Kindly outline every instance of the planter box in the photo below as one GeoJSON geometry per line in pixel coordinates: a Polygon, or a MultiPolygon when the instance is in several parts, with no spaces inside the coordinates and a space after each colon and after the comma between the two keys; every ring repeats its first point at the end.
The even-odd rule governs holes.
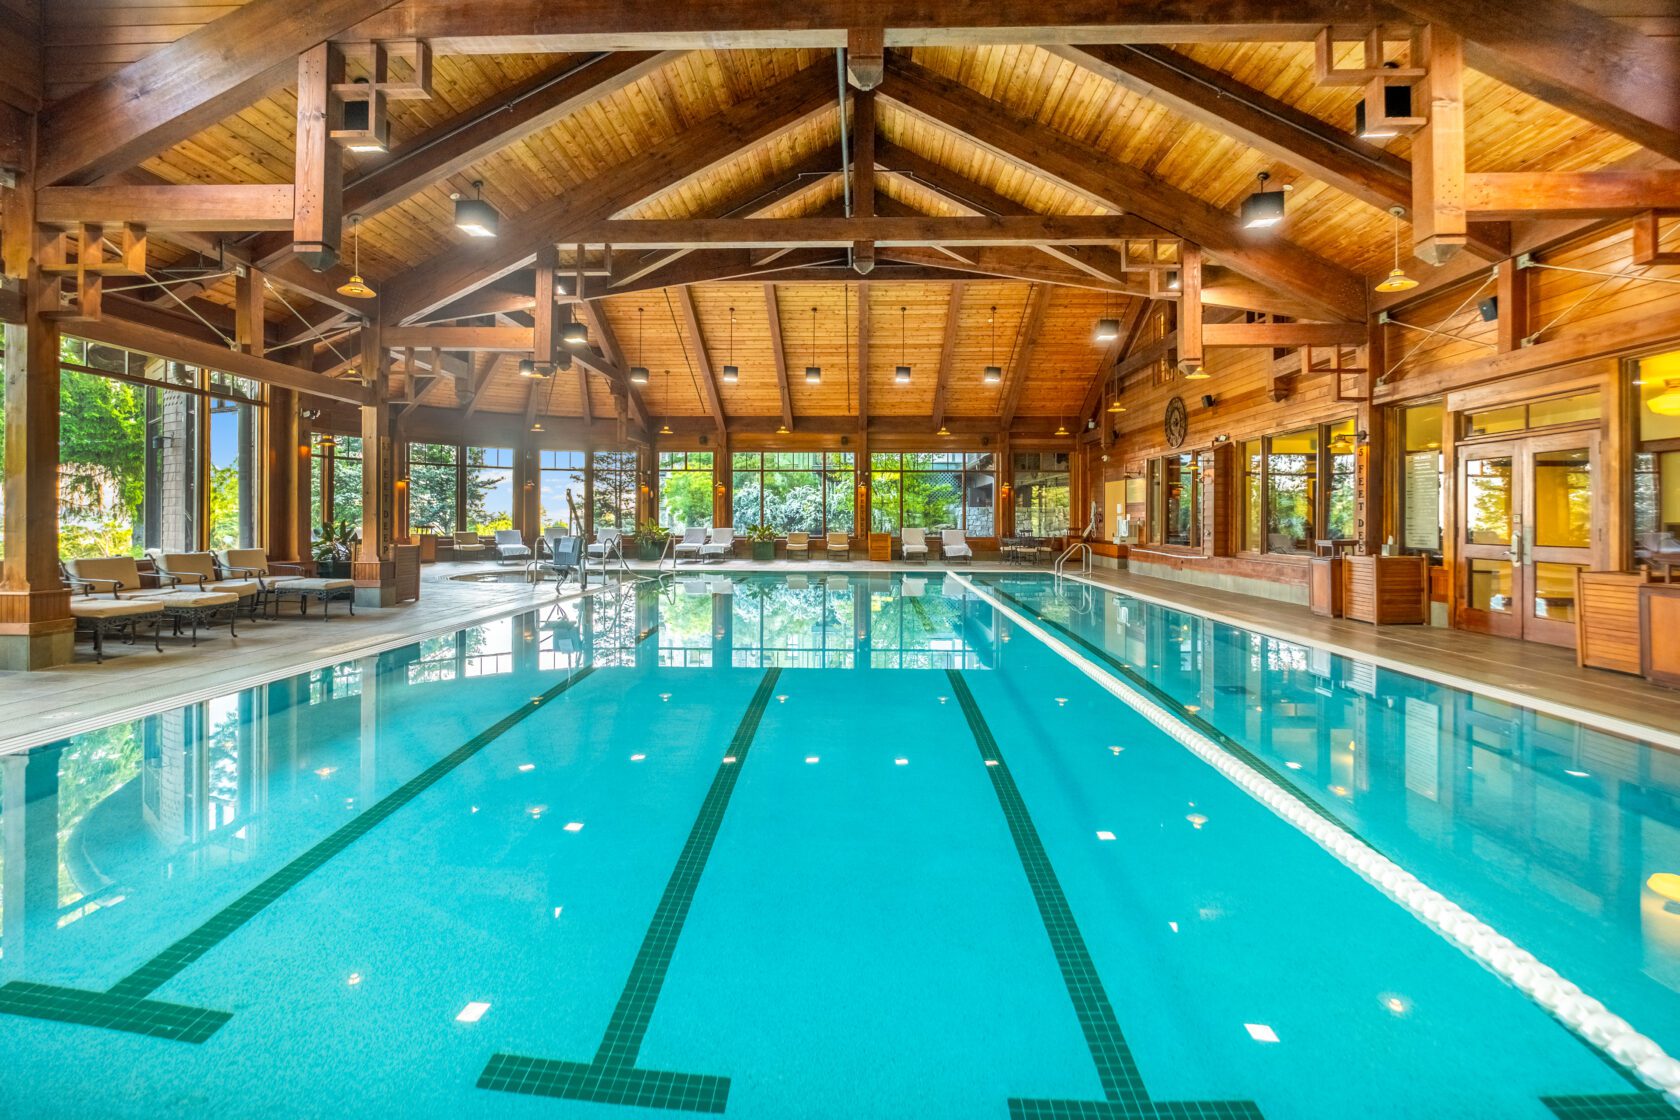
{"type": "Polygon", "coordinates": [[[351,561],[333,560],[319,560],[315,562],[317,578],[352,578],[352,565],[351,561]]]}
{"type": "Polygon", "coordinates": [[[648,539],[638,538],[636,542],[637,558],[643,561],[658,561],[663,550],[665,542],[648,539]]]}
{"type": "Polygon", "coordinates": [[[775,557],[775,541],[750,541],[752,559],[756,561],[773,561],[775,557]]]}

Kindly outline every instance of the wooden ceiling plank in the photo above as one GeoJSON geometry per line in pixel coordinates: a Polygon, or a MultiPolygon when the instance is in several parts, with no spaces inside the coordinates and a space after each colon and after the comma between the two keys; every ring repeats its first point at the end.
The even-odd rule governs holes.
{"type": "Polygon", "coordinates": [[[879,91],[916,117],[957,132],[1009,162],[1026,167],[1102,205],[1134,214],[1198,245],[1232,269],[1318,308],[1321,317],[1344,322],[1365,318],[1366,288],[1363,279],[1286,241],[1255,238],[1242,229],[1236,217],[1089,146],[1017,117],[1001,104],[913,64],[895,58],[888,61],[890,80],[879,91]]]}
{"type": "Polygon", "coordinates": [[[1043,285],[1033,288],[1024,320],[1021,348],[1010,365],[1003,393],[1000,414],[1003,428],[1007,429],[1012,426],[1018,408],[1025,383],[1030,373],[1033,356],[1041,336],[1051,297],[1051,290],[1043,285]]]}
{"type": "Polygon", "coordinates": [[[41,115],[39,184],[84,184],[136,164],[192,136],[296,78],[298,55],[395,5],[396,0],[254,0],[210,22],[53,105],[41,115]]]}
{"type": "Polygon", "coordinates": [[[941,348],[932,413],[933,426],[936,430],[943,426],[949,390],[950,377],[959,333],[961,308],[966,289],[966,283],[954,283],[951,287],[941,348]]]}
{"type": "Polygon", "coordinates": [[[579,240],[573,235],[579,227],[605,219],[739,155],[740,150],[773,140],[823,110],[833,94],[833,71],[814,65],[758,94],[702,121],[590,181],[518,215],[503,219],[500,236],[491,242],[458,246],[392,280],[386,299],[391,322],[406,322],[528,263],[539,243],[579,240]]]}
{"type": "Polygon", "coordinates": [[[773,355],[781,408],[782,424],[790,433],[794,427],[794,419],[784,340],[782,332],[778,300],[775,283],[765,283],[763,287],[769,334],[773,355]]]}

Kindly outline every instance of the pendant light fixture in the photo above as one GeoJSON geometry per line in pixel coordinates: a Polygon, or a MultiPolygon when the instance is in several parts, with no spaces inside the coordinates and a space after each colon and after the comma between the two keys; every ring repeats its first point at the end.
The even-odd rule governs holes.
{"type": "Polygon", "coordinates": [[[638,307],[638,360],[636,365],[632,366],[628,373],[628,379],[632,384],[641,385],[647,385],[650,379],[648,370],[642,363],[644,359],[644,311],[643,307],[638,307]]]}
{"type": "Polygon", "coordinates": [[[1281,222],[1285,214],[1285,192],[1292,188],[1287,186],[1275,191],[1267,191],[1264,186],[1270,178],[1269,172],[1262,171],[1257,174],[1259,189],[1242,202],[1240,214],[1243,227],[1251,229],[1271,227],[1281,222]]]}
{"type": "Polygon", "coordinates": [[[1108,344],[1118,341],[1120,336],[1120,324],[1118,319],[1112,316],[1110,302],[1110,293],[1104,292],[1104,315],[1097,322],[1094,334],[1094,340],[1100,344],[1108,344]]]}
{"type": "Polygon", "coordinates": [[[564,326],[561,335],[561,342],[569,348],[582,348],[588,344],[588,335],[586,325],[579,320],[573,319],[564,326]]]}
{"type": "Polygon", "coordinates": [[[1409,277],[1400,266],[1400,253],[1399,230],[1400,219],[1405,212],[1403,206],[1395,205],[1389,211],[1393,219],[1394,268],[1385,279],[1376,285],[1375,289],[1380,292],[1391,293],[1409,290],[1418,286],[1418,281],[1409,277]]]}
{"type": "Polygon", "coordinates": [[[737,384],[739,379],[739,369],[733,362],[733,334],[735,326],[735,308],[729,307],[728,361],[722,368],[721,379],[724,384],[737,384]]]}
{"type": "Polygon", "coordinates": [[[1063,422],[1059,420],[1057,429],[1054,434],[1057,436],[1068,436],[1070,433],[1063,422]]]}
{"type": "MultiPolygon", "coordinates": [[[[1371,95],[1362,98],[1356,104],[1354,133],[1362,139],[1373,140],[1394,138],[1400,134],[1400,129],[1390,122],[1412,117],[1412,90],[1410,86],[1397,81],[1393,82],[1382,82],[1383,116],[1382,121],[1368,121],[1367,106],[1371,95]]],[[[1398,62],[1387,60],[1383,65],[1385,69],[1398,69],[1398,62]]]]}
{"type": "Polygon", "coordinates": [[[816,364],[816,354],[817,350],[816,337],[818,307],[811,308],[812,318],[812,363],[805,368],[805,379],[808,384],[815,385],[821,383],[822,373],[820,365],[816,364]]]}
{"type": "Polygon", "coordinates": [[[936,434],[942,437],[949,437],[951,433],[946,425],[942,423],[936,434]]]}
{"type": "Polygon", "coordinates": [[[493,238],[497,236],[499,225],[499,213],[493,205],[482,198],[482,180],[475,180],[472,185],[475,193],[471,199],[458,194],[452,194],[455,204],[455,226],[469,236],[477,238],[493,238]]]}
{"type": "Polygon", "coordinates": [[[520,376],[530,378],[541,378],[542,374],[538,370],[533,358],[527,357],[519,360],[517,364],[517,371],[520,376]]]}
{"type": "MultiPolygon", "coordinates": [[[[669,382],[670,376],[670,372],[667,368],[664,372],[665,378],[665,403],[669,408],[670,400],[669,382]]],[[[659,435],[671,435],[673,432],[667,420],[662,422],[661,426],[658,432],[659,435]]]]}
{"type": "Polygon", "coordinates": [[[901,364],[896,365],[894,379],[896,383],[902,385],[910,384],[912,371],[907,359],[906,307],[901,305],[901,364]]]}
{"type": "Polygon", "coordinates": [[[377,295],[376,291],[368,285],[360,274],[359,265],[359,233],[360,215],[351,215],[350,219],[353,239],[353,273],[349,280],[337,288],[338,294],[357,299],[371,299],[377,295]]]}
{"type": "Polygon", "coordinates": [[[1002,369],[995,364],[995,323],[997,308],[993,304],[988,322],[990,335],[989,350],[991,363],[984,367],[981,380],[986,384],[998,384],[1002,379],[1002,369]]]}

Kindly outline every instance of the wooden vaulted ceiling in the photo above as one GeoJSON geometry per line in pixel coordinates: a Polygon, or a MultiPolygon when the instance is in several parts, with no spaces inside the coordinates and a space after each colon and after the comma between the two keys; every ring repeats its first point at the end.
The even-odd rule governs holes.
{"type": "MultiPolygon", "coordinates": [[[[754,280],[702,280],[683,288],[684,266],[721,253],[617,250],[653,270],[628,293],[605,288],[604,276],[583,281],[617,347],[607,358],[654,371],[640,395],[648,417],[705,417],[715,412],[703,382],[704,366],[739,365],[740,383],[717,386],[723,414],[769,428],[786,416],[855,416],[865,394],[871,417],[1016,416],[1072,420],[1108,353],[1090,338],[1096,317],[1130,318],[1137,300],[1062,259],[1027,248],[883,253],[881,258],[953,269],[966,280],[869,278],[835,267],[825,283],[773,272],[754,280]],[[979,382],[994,355],[1007,374],[998,387],[979,382]],[[901,361],[915,370],[909,387],[892,381],[901,361]],[[787,376],[785,393],[776,376],[778,335],[787,376]],[[803,368],[822,365],[822,384],[806,385],[803,368]],[[701,337],[689,330],[685,300],[701,337]]],[[[893,50],[875,101],[879,213],[941,215],[1012,212],[1076,215],[1114,214],[1114,200],[1029,168],[983,136],[965,134],[928,107],[940,96],[977,99],[986,115],[1038,129],[1047,143],[1077,145],[1100,172],[1141,172],[1215,211],[1233,213],[1262,170],[1293,189],[1275,242],[1366,282],[1391,268],[1391,225],[1380,186],[1340,181],[1201,122],[1135,73],[1119,77],[1100,62],[1165,64],[1196,80],[1232,81],[1348,135],[1360,89],[1316,85],[1310,42],[1217,42],[1088,48],[1096,58],[1054,45],[938,45],[893,50]]],[[[644,56],[613,91],[500,146],[454,174],[372,206],[360,229],[361,269],[391,300],[406,297],[442,262],[474,249],[453,226],[451,194],[481,189],[504,216],[504,237],[514,218],[615,183],[626,203],[614,216],[639,219],[836,214],[842,202],[838,84],[832,51],[806,48],[675,51],[644,56]],[[638,159],[803,76],[826,91],[784,125],[660,189],[640,190],[638,159]]],[[[57,0],[43,6],[46,94],[60,99],[242,5],[243,1],[57,0]]],[[[1647,155],[1635,143],[1475,71],[1465,82],[1469,170],[1586,170],[1622,166],[1647,155]]],[[[346,156],[347,184],[373,176],[410,145],[601,61],[585,55],[438,52],[431,99],[391,102],[392,155],[346,156]]],[[[281,88],[141,164],[141,174],[168,183],[290,183],[294,172],[296,93],[281,88]]],[[[602,374],[563,374],[535,385],[515,373],[515,354],[462,357],[463,376],[427,379],[417,403],[472,412],[611,417],[614,401],[602,374]]],[[[1652,35],[1680,33],[1665,0],[1596,0],[1589,6],[1652,35]]],[[[343,315],[293,293],[264,303],[279,336],[302,337],[298,316],[339,331],[343,315]]],[[[204,256],[204,242],[154,236],[152,268],[190,265],[204,256]]],[[[202,289],[201,300],[231,307],[235,285],[225,277],[202,289]]],[[[1404,137],[1384,145],[1390,167],[1411,157],[1404,137]]],[[[505,289],[530,291],[528,269],[499,281],[505,289]]],[[[1403,264],[1416,275],[1431,267],[1406,255],[1403,264]]],[[[841,251],[788,258],[845,260],[841,251]]],[[[578,263],[562,245],[562,276],[578,263]]]]}

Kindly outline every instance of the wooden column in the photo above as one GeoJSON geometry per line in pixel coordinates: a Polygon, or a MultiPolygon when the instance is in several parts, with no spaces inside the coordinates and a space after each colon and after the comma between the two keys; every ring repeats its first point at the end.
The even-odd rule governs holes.
{"type": "Polygon", "coordinates": [[[38,669],[71,661],[74,622],[69,613],[70,593],[58,576],[58,493],[60,376],[58,364],[59,328],[47,315],[56,302],[56,285],[42,276],[40,255],[46,241],[34,221],[34,188],[28,176],[22,176],[17,188],[0,191],[0,220],[4,220],[5,275],[22,286],[21,322],[5,324],[4,566],[0,581],[0,670],[38,669]]]}
{"type": "Polygon", "coordinates": [[[1389,499],[1384,481],[1390,446],[1389,438],[1391,425],[1385,421],[1384,410],[1374,404],[1372,399],[1378,379],[1387,362],[1385,329],[1373,320],[1368,329],[1366,372],[1364,376],[1364,399],[1356,409],[1356,430],[1365,433],[1366,438],[1356,444],[1355,538],[1357,551],[1362,554],[1379,554],[1391,528],[1397,521],[1388,513],[1389,499]]]}
{"type": "Polygon", "coordinates": [[[1504,353],[1519,349],[1530,332],[1530,302],[1529,271],[1518,268],[1516,259],[1506,259],[1497,266],[1496,294],[1497,302],[1497,352],[1504,353]]]}
{"type": "Polygon", "coordinates": [[[732,507],[732,457],[727,433],[719,433],[714,454],[713,511],[713,526],[733,526],[738,537],[752,526],[734,525],[732,507]]]}
{"type": "Polygon", "coordinates": [[[1180,275],[1181,289],[1177,307],[1177,329],[1178,367],[1181,372],[1191,373],[1201,369],[1204,364],[1202,288],[1202,256],[1199,248],[1186,243],[1182,246],[1180,275]]]}
{"type": "Polygon", "coordinates": [[[352,567],[358,604],[387,607],[395,602],[395,569],[389,558],[395,535],[395,443],[392,428],[388,368],[377,322],[369,322],[362,330],[361,369],[373,392],[373,402],[361,408],[361,436],[363,444],[362,508],[362,539],[352,567]]]}
{"type": "Polygon", "coordinates": [[[996,534],[1000,537],[1013,535],[1013,517],[1014,501],[1012,452],[1009,431],[999,432],[995,465],[997,473],[995,525],[996,534]]]}
{"type": "Polygon", "coordinates": [[[299,55],[294,185],[293,251],[336,261],[340,244],[343,189],[342,150],[330,133],[343,128],[343,105],[332,86],[344,83],[345,64],[338,46],[324,42],[299,55]]]}
{"type": "Polygon", "coordinates": [[[1469,237],[1465,204],[1465,151],[1463,87],[1463,42],[1457,34],[1434,24],[1418,30],[1413,46],[1413,63],[1429,71],[1415,92],[1420,107],[1427,115],[1427,124],[1413,138],[1412,162],[1414,254],[1421,260],[1439,266],[1465,246],[1469,237]]]}

